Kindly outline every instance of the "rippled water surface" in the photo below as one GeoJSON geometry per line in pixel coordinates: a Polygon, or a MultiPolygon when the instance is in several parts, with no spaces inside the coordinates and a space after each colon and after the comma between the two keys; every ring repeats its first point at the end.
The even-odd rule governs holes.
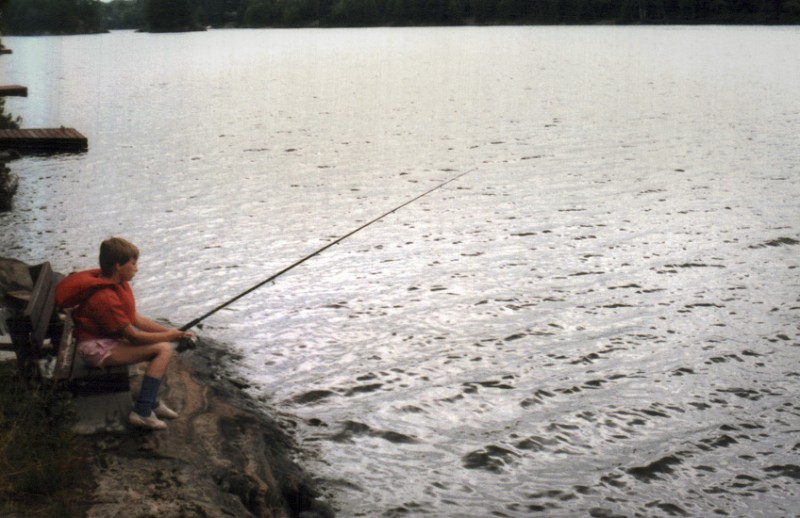
{"type": "Polygon", "coordinates": [[[3,81],[28,85],[30,97],[7,102],[28,126],[75,126],[90,138],[86,155],[23,159],[12,166],[22,179],[14,212],[0,215],[0,252],[32,262],[49,259],[62,271],[93,266],[98,242],[112,233],[128,236],[143,249],[135,287],[142,311],[182,324],[376,216],[462,172],[470,173],[378,222],[210,318],[199,332],[243,356],[231,367],[269,411],[278,413],[304,448],[303,462],[319,477],[342,516],[799,516],[800,503],[800,332],[800,204],[800,31],[795,28],[608,28],[604,27],[237,31],[174,35],[122,33],[86,37],[4,38],[15,54],[0,61],[3,81]]]}

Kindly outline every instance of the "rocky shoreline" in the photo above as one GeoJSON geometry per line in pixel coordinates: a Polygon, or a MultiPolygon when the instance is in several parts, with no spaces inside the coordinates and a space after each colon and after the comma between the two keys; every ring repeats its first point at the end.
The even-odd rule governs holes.
{"type": "MultiPolygon", "coordinates": [[[[316,499],[317,493],[308,475],[290,459],[295,443],[271,418],[251,409],[237,387],[223,379],[215,379],[205,366],[218,365],[220,352],[203,348],[202,341],[198,349],[172,361],[161,396],[180,412],[180,418],[169,422],[169,429],[161,432],[142,432],[132,429],[123,433],[102,433],[92,437],[93,446],[89,456],[96,488],[86,516],[94,518],[125,516],[175,516],[300,517],[307,518],[334,516],[329,507],[316,499]]],[[[141,372],[132,379],[135,393],[141,372]]]]}
{"type": "MultiPolygon", "coordinates": [[[[181,414],[179,418],[169,422],[169,429],[161,432],[146,432],[129,428],[122,432],[102,432],[86,437],[86,452],[92,489],[86,496],[84,517],[96,518],[152,516],[167,517],[218,517],[223,516],[273,518],[281,517],[326,518],[334,515],[332,509],[321,500],[312,480],[291,458],[297,447],[291,437],[272,419],[257,409],[238,386],[218,372],[230,359],[228,353],[201,339],[197,349],[176,356],[172,361],[160,396],[181,414]]],[[[18,261],[0,258],[0,290],[4,297],[6,290],[25,288],[26,280],[15,277],[27,267],[18,261]]],[[[142,371],[135,368],[132,382],[133,394],[137,391],[142,371]]]]}

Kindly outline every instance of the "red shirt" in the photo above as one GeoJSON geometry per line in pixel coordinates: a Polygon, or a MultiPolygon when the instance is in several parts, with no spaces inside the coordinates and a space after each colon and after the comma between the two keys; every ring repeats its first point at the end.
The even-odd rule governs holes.
{"type": "Polygon", "coordinates": [[[98,289],[90,296],[74,311],[72,316],[75,323],[75,335],[78,342],[92,339],[105,338],[117,338],[121,336],[121,330],[134,322],[136,313],[134,295],[128,282],[121,283],[98,289]]]}

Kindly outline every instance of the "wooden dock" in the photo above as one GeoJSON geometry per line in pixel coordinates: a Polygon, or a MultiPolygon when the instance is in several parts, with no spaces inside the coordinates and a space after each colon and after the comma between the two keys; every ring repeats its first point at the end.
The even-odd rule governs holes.
{"type": "Polygon", "coordinates": [[[0,85],[0,96],[16,96],[27,97],[28,91],[27,87],[18,85],[0,85]]]}
{"type": "Polygon", "coordinates": [[[80,152],[88,150],[88,139],[74,128],[61,128],[49,129],[34,129],[0,130],[0,150],[15,150],[21,154],[31,154],[65,152],[80,152]]]}

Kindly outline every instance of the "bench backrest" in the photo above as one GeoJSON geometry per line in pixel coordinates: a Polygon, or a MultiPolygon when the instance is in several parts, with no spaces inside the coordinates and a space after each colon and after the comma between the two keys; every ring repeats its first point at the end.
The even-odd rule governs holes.
{"type": "Polygon", "coordinates": [[[33,326],[31,337],[35,348],[41,349],[48,335],[48,331],[53,318],[55,288],[64,276],[54,273],[48,261],[38,267],[38,274],[32,271],[32,275],[36,279],[29,304],[25,311],[25,316],[29,318],[33,326]]]}
{"type": "Polygon", "coordinates": [[[29,299],[21,316],[11,319],[16,332],[12,333],[12,339],[16,334],[15,345],[16,350],[27,349],[26,353],[36,356],[41,352],[48,337],[51,324],[58,321],[54,313],[54,293],[57,285],[64,276],[53,271],[49,262],[44,263],[30,268],[31,275],[35,280],[29,299]]]}

